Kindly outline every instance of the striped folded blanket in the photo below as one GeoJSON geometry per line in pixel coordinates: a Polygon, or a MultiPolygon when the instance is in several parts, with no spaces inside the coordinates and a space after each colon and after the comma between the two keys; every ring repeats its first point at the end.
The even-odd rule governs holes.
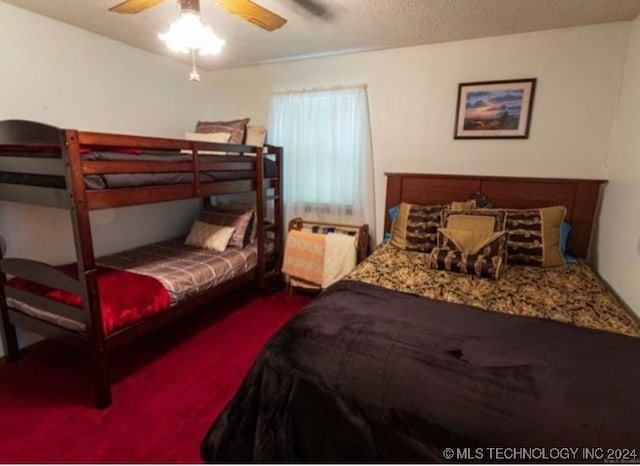
{"type": "Polygon", "coordinates": [[[324,269],[325,241],[326,236],[305,231],[291,230],[288,234],[285,250],[282,272],[292,277],[295,277],[317,285],[322,285],[323,281],[324,269]]]}

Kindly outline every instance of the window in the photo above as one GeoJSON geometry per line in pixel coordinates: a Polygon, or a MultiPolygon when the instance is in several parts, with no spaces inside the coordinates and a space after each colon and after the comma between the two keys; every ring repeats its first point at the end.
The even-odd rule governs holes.
{"type": "Polygon", "coordinates": [[[284,147],[284,201],[287,220],[296,216],[320,221],[356,223],[367,223],[374,229],[374,212],[373,169],[367,93],[364,86],[357,87],[274,94],[271,100],[269,120],[269,140],[284,147]]]}

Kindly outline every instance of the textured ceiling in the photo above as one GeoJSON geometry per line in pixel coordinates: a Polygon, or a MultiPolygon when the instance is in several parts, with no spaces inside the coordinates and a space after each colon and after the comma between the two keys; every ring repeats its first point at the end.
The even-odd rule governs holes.
{"type": "MultiPolygon", "coordinates": [[[[285,27],[273,32],[266,32],[221,10],[211,0],[201,0],[203,20],[228,42],[220,56],[199,59],[199,66],[206,69],[223,68],[281,60],[345,52],[417,45],[633,19],[640,14],[640,0],[253,0],[288,19],[285,27]],[[320,16],[302,5],[320,6],[320,16]]],[[[177,14],[177,0],[167,0],[162,4],[136,15],[120,15],[106,11],[121,0],[3,0],[8,3],[57,19],[151,52],[186,60],[168,52],[157,37],[158,32],[166,30],[177,14]]]]}

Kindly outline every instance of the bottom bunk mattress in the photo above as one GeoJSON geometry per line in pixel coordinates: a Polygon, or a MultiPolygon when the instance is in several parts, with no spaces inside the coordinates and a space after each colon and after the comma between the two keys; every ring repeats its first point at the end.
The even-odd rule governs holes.
{"type": "MultiPolygon", "coordinates": [[[[201,453],[206,462],[371,462],[446,461],[446,448],[478,448],[487,455],[490,447],[586,447],[636,449],[640,446],[638,387],[640,383],[640,339],[610,332],[577,327],[551,320],[486,311],[475,307],[393,291],[366,283],[344,280],[332,286],[275,335],[262,351],[237,393],[203,439],[201,453]]],[[[493,462],[497,459],[484,456],[481,460],[493,462]]]]}
{"type": "MultiPolygon", "coordinates": [[[[220,284],[250,271],[257,266],[257,244],[253,243],[245,248],[227,248],[223,253],[185,245],[183,241],[177,239],[149,245],[103,257],[97,260],[98,268],[98,281],[105,334],[109,334],[169,308],[220,284]]],[[[9,306],[29,315],[78,332],[85,332],[87,324],[34,307],[15,299],[7,298],[9,306]]],[[[8,284],[23,289],[80,307],[82,303],[80,296],[51,289],[26,280],[13,278],[8,284]]],[[[60,267],[66,273],[77,276],[77,268],[73,264],[60,267]]]]}

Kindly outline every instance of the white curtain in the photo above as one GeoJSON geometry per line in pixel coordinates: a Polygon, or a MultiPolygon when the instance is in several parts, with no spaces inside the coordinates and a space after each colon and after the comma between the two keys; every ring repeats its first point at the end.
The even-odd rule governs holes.
{"type": "Polygon", "coordinates": [[[367,92],[364,86],[348,88],[341,88],[281,93],[272,95],[269,118],[269,141],[284,148],[284,199],[286,221],[297,216],[310,220],[358,224],[368,223],[371,231],[375,232],[375,207],[373,166],[367,92]]]}

